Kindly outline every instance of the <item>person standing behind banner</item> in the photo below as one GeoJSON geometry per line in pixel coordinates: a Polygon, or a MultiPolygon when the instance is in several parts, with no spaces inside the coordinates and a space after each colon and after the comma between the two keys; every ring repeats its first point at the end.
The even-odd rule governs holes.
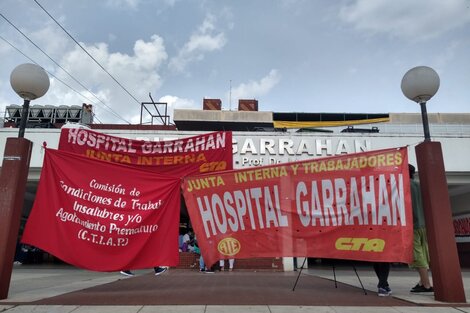
{"type": "Polygon", "coordinates": [[[178,242],[179,252],[187,252],[185,251],[184,250],[183,241],[184,233],[184,232],[181,227],[179,231],[178,242]]]}
{"type": "MultiPolygon", "coordinates": [[[[220,259],[222,260],[219,260],[220,271],[224,271],[225,269],[225,263],[224,259],[220,259]]],[[[235,259],[231,258],[230,260],[229,258],[229,271],[233,271],[234,263],[235,259]]]]}
{"type": "Polygon", "coordinates": [[[420,188],[419,184],[414,180],[415,168],[413,165],[409,164],[409,171],[413,214],[413,229],[414,234],[413,243],[413,261],[410,266],[418,271],[420,279],[418,283],[409,291],[413,293],[428,292],[434,292],[433,288],[431,284],[428,271],[429,271],[429,253],[425,226],[424,213],[420,188]]]}
{"type": "Polygon", "coordinates": [[[374,262],[373,267],[379,281],[377,286],[378,288],[378,296],[389,296],[393,293],[392,292],[391,288],[389,287],[388,278],[390,270],[390,263],[386,262],[374,262]]]}
{"type": "Polygon", "coordinates": [[[210,274],[214,273],[214,272],[211,267],[208,268],[205,263],[199,247],[198,246],[196,236],[194,236],[193,245],[194,243],[194,253],[200,254],[199,255],[199,271],[202,273],[206,273],[210,274]]]}
{"type": "Polygon", "coordinates": [[[212,267],[207,267],[203,259],[202,254],[199,257],[200,268],[200,272],[210,274],[215,273],[212,267]]]}
{"type": "Polygon", "coordinates": [[[182,238],[183,244],[183,251],[195,252],[194,251],[194,238],[192,238],[193,234],[194,234],[192,229],[188,229],[188,231],[187,233],[183,235],[183,240],[182,238]]]}

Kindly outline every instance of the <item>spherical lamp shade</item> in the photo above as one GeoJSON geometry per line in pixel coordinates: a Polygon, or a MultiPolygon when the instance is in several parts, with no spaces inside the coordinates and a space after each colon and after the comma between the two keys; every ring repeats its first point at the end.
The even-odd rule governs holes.
{"type": "Polygon", "coordinates": [[[411,100],[418,103],[425,102],[432,98],[436,93],[439,89],[440,81],[439,77],[435,70],[429,67],[425,66],[419,66],[409,70],[404,76],[401,83],[401,88],[404,95],[411,100]]]}
{"type": "Polygon", "coordinates": [[[12,72],[10,76],[10,82],[13,89],[20,97],[26,100],[33,100],[37,98],[41,97],[48,91],[50,84],[49,78],[45,70],[41,67],[35,64],[27,63],[17,66],[12,72]]]}

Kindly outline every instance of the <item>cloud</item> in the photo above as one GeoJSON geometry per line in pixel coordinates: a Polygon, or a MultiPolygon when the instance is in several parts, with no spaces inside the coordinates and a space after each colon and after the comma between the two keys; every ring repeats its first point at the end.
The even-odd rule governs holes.
{"type": "MultiPolygon", "coordinates": [[[[154,92],[160,89],[163,83],[163,79],[161,75],[162,68],[168,64],[168,57],[163,39],[159,35],[154,35],[148,40],[141,39],[136,40],[130,53],[110,51],[109,45],[102,42],[81,44],[130,94],[122,88],[104,71],[79,47],[72,42],[61,30],[49,22],[31,32],[24,31],[29,34],[30,38],[69,73],[74,77],[72,78],[23,38],[12,32],[10,41],[23,51],[41,66],[51,73],[50,78],[51,85],[46,95],[34,102],[38,104],[63,105],[80,105],[84,103],[93,104],[96,123],[113,123],[140,122],[140,103],[150,101],[148,92],[154,92]]],[[[8,105],[15,102],[10,100],[4,95],[14,94],[8,81],[2,81],[2,90],[6,90],[0,98],[0,113],[8,105]]],[[[186,107],[192,105],[190,100],[173,97],[169,103],[170,116],[173,117],[173,107],[186,107]]],[[[0,55],[11,54],[12,49],[6,44],[1,44],[0,55]]],[[[200,26],[207,31],[210,29],[210,24],[200,26]]],[[[22,60],[19,55],[20,61],[11,63],[32,62],[29,60],[22,60]]],[[[13,99],[17,100],[16,95],[12,95],[13,99]]]]}
{"type": "MultiPolygon", "coordinates": [[[[126,9],[130,8],[133,9],[137,9],[142,2],[142,0],[107,0],[106,3],[107,6],[115,8],[126,9]]],[[[170,7],[173,7],[179,0],[162,0],[157,4],[162,5],[166,5],[170,7]]]]}
{"type": "Polygon", "coordinates": [[[150,41],[137,40],[134,45],[133,54],[113,53],[108,50],[108,46],[104,43],[99,43],[92,45],[81,44],[119,83],[115,81],[95,63],[78,47],[64,53],[64,56],[61,61],[61,65],[79,81],[96,95],[99,100],[89,92],[75,82],[62,71],[57,71],[56,76],[67,82],[89,98],[85,99],[55,80],[51,84],[51,92],[47,95],[50,103],[54,103],[70,105],[90,101],[95,104],[94,109],[95,113],[103,123],[116,122],[116,113],[122,117],[119,121],[128,120],[133,117],[135,112],[140,112],[140,102],[149,101],[148,93],[161,87],[162,81],[158,71],[168,57],[161,37],[153,35],[150,41]]]}
{"type": "MultiPolygon", "coordinates": [[[[65,34],[54,24],[48,22],[47,24],[36,30],[32,31],[29,36],[31,40],[40,46],[43,51],[44,51],[55,60],[61,56],[64,49],[68,49],[73,46],[73,42],[67,37],[63,35],[65,34]],[[55,40],[51,40],[52,37],[55,40]]],[[[39,51],[35,52],[39,54],[39,51]]]]}
{"type": "Polygon", "coordinates": [[[456,54],[462,46],[461,42],[460,42],[455,41],[451,42],[433,58],[435,58],[434,63],[437,68],[444,68],[448,66],[455,58],[456,54]]]}
{"type": "MultiPolygon", "coordinates": [[[[1,44],[5,49],[0,50],[0,56],[1,58],[3,53],[11,52],[17,49],[27,57],[22,62],[37,63],[46,69],[48,64],[52,63],[51,58],[57,61],[63,54],[63,51],[69,50],[74,44],[68,37],[64,35],[63,31],[58,28],[55,23],[48,21],[49,22],[42,23],[40,27],[33,26],[31,30],[23,29],[21,31],[24,35],[23,35],[10,27],[9,29],[5,31],[5,40],[9,43],[1,44]],[[15,49],[11,48],[10,44],[15,47],[15,49]],[[54,37],[54,41],[50,39],[54,37]],[[28,39],[23,36],[26,35],[28,39]]],[[[15,51],[14,54],[20,54],[15,51]]]]}
{"type": "Polygon", "coordinates": [[[106,3],[107,5],[111,7],[124,8],[129,8],[136,9],[140,3],[140,0],[107,0],[106,3]]]}
{"type": "Polygon", "coordinates": [[[179,72],[183,72],[188,64],[192,62],[204,59],[205,53],[219,50],[223,48],[227,41],[224,33],[222,32],[215,34],[215,17],[212,15],[207,15],[202,24],[195,33],[191,35],[188,41],[180,50],[177,56],[171,59],[169,65],[170,69],[179,72]]]}
{"type": "Polygon", "coordinates": [[[178,96],[165,95],[159,99],[160,102],[164,102],[168,103],[168,106],[173,109],[195,109],[196,105],[193,100],[181,98],[177,97],[178,96]]]}
{"type": "Polygon", "coordinates": [[[235,99],[250,99],[259,97],[266,94],[281,81],[281,76],[276,69],[272,69],[265,77],[258,81],[251,81],[248,83],[243,83],[232,89],[232,97],[235,99]]]}
{"type": "Polygon", "coordinates": [[[401,0],[392,1],[384,0],[355,0],[351,3],[340,8],[339,16],[342,21],[353,25],[355,29],[368,33],[377,34],[389,34],[395,37],[417,41],[421,41],[436,37],[454,29],[461,27],[470,22],[470,12],[468,0],[413,0],[415,1],[401,0]]]}

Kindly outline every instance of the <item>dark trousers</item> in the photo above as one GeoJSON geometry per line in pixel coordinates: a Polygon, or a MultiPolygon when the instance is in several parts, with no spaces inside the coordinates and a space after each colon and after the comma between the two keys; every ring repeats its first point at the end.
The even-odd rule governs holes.
{"type": "Polygon", "coordinates": [[[384,262],[375,262],[373,265],[374,269],[379,281],[377,287],[382,288],[389,287],[388,280],[388,278],[390,270],[390,263],[384,262]]]}

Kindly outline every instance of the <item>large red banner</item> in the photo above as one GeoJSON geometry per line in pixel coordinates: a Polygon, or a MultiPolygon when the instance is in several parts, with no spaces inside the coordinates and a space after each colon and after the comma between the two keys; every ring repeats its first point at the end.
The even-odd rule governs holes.
{"type": "Polygon", "coordinates": [[[227,170],[233,169],[232,139],[232,132],[213,132],[201,135],[169,141],[150,141],[136,140],[108,135],[83,128],[62,128],[59,143],[59,150],[81,154],[94,159],[131,165],[138,165],[160,173],[166,173],[175,177],[227,170]]]}
{"type": "Polygon", "coordinates": [[[124,269],[146,268],[161,265],[174,266],[178,264],[178,231],[180,208],[180,178],[144,171],[136,167],[94,160],[80,155],[56,150],[46,149],[43,167],[35,201],[22,238],[22,242],[38,247],[77,267],[99,271],[116,271],[124,269]]]}
{"type": "Polygon", "coordinates": [[[222,258],[281,257],[295,256],[409,263],[412,258],[413,225],[409,181],[407,148],[382,150],[261,167],[188,177],[184,180],[183,189],[188,210],[205,262],[210,265],[222,258]]]}

